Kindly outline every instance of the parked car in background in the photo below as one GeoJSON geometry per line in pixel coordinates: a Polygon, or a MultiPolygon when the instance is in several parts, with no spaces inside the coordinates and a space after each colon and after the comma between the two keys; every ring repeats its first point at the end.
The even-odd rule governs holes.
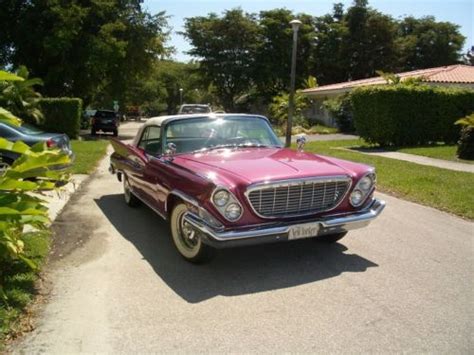
{"type": "MultiPolygon", "coordinates": [[[[24,124],[21,126],[10,125],[0,121],[0,137],[4,138],[12,142],[21,141],[31,146],[39,142],[45,142],[48,148],[59,148],[72,158],[74,157],[71,147],[69,137],[65,134],[45,132],[29,124],[24,124]]],[[[15,160],[20,157],[20,154],[0,149],[0,174],[8,167],[12,165],[15,160]]]]}
{"type": "Polygon", "coordinates": [[[142,114],[139,106],[128,106],[125,114],[126,120],[134,120],[139,121],[141,120],[142,114]]]}
{"type": "Polygon", "coordinates": [[[109,110],[97,110],[91,119],[91,135],[96,135],[98,131],[102,131],[104,133],[112,133],[114,137],[118,135],[118,129],[120,124],[120,120],[119,116],[115,111],[109,110]]]}
{"type": "Polygon", "coordinates": [[[211,108],[209,105],[203,104],[182,104],[179,109],[178,114],[187,114],[204,113],[208,113],[212,112],[211,108]]]}
{"type": "Polygon", "coordinates": [[[376,178],[374,167],[304,152],[304,138],[299,138],[299,151],[283,148],[265,116],[234,114],[199,114],[156,117],[148,120],[130,145],[113,139],[114,151],[112,155],[110,169],[123,183],[125,203],[133,207],[141,201],[170,223],[173,242],[179,253],[188,261],[201,262],[211,257],[215,248],[219,248],[307,238],[328,242],[336,242],[345,236],[348,231],[366,226],[382,212],[386,203],[374,197],[376,178]]]}

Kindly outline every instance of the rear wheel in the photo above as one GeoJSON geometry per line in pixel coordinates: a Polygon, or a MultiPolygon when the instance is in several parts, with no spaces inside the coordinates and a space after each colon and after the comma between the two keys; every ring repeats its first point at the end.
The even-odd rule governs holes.
{"type": "Polygon", "coordinates": [[[190,225],[184,220],[184,216],[188,209],[184,203],[179,203],[174,208],[171,214],[170,225],[171,232],[174,244],[176,248],[183,258],[192,263],[203,263],[212,259],[215,253],[215,249],[203,243],[200,234],[190,225]]]}
{"type": "Polygon", "coordinates": [[[323,235],[313,239],[317,240],[315,241],[326,243],[334,243],[338,241],[344,237],[348,232],[346,231],[347,232],[342,232],[334,234],[323,235]]]}
{"type": "Polygon", "coordinates": [[[126,204],[131,207],[136,207],[140,205],[140,200],[132,193],[129,182],[126,176],[123,176],[124,197],[126,204]]]}
{"type": "Polygon", "coordinates": [[[94,136],[96,135],[96,131],[93,127],[91,130],[91,135],[94,136]]]}
{"type": "Polygon", "coordinates": [[[113,136],[116,137],[118,136],[118,130],[117,129],[113,131],[113,136]]]}

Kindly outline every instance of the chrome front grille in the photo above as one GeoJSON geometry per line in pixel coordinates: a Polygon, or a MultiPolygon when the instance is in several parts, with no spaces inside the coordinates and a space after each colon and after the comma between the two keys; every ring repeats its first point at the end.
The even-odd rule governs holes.
{"type": "Polygon", "coordinates": [[[351,178],[345,177],[339,177],[298,180],[264,184],[252,187],[247,192],[248,199],[252,207],[257,214],[262,217],[288,217],[311,214],[330,210],[336,207],[343,199],[350,187],[351,183],[351,178]]]}

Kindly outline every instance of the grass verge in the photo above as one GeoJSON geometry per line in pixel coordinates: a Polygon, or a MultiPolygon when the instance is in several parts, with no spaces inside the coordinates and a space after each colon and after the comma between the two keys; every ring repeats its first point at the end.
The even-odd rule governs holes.
{"type": "Polygon", "coordinates": [[[417,155],[446,160],[464,163],[474,164],[474,161],[463,160],[456,157],[457,145],[445,145],[442,144],[438,145],[434,145],[422,147],[415,147],[399,148],[394,151],[400,152],[417,155]]]}
{"type": "Polygon", "coordinates": [[[85,141],[73,140],[71,143],[73,152],[75,153],[75,160],[71,170],[72,174],[90,174],[94,170],[97,165],[99,160],[105,155],[107,147],[109,143],[107,140],[99,140],[85,141]]]}
{"type": "MultiPolygon", "coordinates": [[[[20,316],[25,310],[28,305],[34,298],[36,294],[35,283],[38,278],[38,274],[20,261],[6,265],[0,265],[1,270],[0,281],[8,298],[7,301],[0,299],[0,353],[2,352],[6,339],[10,336],[21,331],[23,327],[20,322],[20,316]]],[[[50,231],[38,233],[28,233],[24,238],[26,256],[33,260],[38,266],[42,265],[48,253],[50,245],[50,231]]]]}
{"type": "Polygon", "coordinates": [[[351,151],[334,149],[338,147],[351,147],[364,145],[364,141],[358,140],[311,142],[306,144],[305,150],[320,154],[372,165],[377,169],[378,185],[379,190],[409,200],[437,208],[470,219],[474,219],[474,186],[472,182],[474,178],[472,173],[454,171],[376,156],[371,156],[351,151]]]}

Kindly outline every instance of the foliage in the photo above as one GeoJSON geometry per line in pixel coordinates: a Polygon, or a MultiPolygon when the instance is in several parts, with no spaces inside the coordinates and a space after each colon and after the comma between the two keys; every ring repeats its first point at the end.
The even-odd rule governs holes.
{"type": "Polygon", "coordinates": [[[448,143],[456,141],[459,133],[454,125],[456,119],[474,110],[474,91],[460,89],[423,86],[409,86],[401,84],[399,85],[377,86],[358,88],[351,93],[351,98],[353,107],[355,127],[359,135],[367,141],[385,146],[391,145],[400,146],[419,145],[434,142],[444,142],[448,143]]]}
{"type": "Polygon", "coordinates": [[[464,62],[465,64],[473,66],[474,64],[474,46],[471,46],[471,47],[467,52],[464,57],[464,62]]]}
{"type": "Polygon", "coordinates": [[[260,95],[268,102],[281,91],[289,91],[290,79],[289,75],[291,67],[291,58],[293,35],[292,27],[288,25],[290,21],[296,18],[303,22],[298,31],[298,44],[297,42],[298,53],[296,65],[296,77],[297,87],[301,87],[302,82],[310,75],[309,68],[307,64],[310,55],[314,33],[312,20],[312,16],[308,14],[295,14],[291,11],[287,9],[272,9],[274,10],[262,11],[256,16],[256,23],[259,29],[258,44],[255,54],[256,58],[252,76],[253,81],[260,95]]]}
{"type": "MultiPolygon", "coordinates": [[[[283,92],[274,97],[269,107],[269,117],[273,124],[281,126],[286,124],[288,118],[289,102],[289,93],[283,92]]],[[[299,91],[296,91],[294,98],[294,104],[295,102],[293,117],[293,126],[301,126],[305,128],[309,128],[309,124],[308,120],[304,116],[304,111],[309,107],[310,103],[308,98],[299,91]]]]}
{"type": "Polygon", "coordinates": [[[80,122],[82,115],[82,100],[75,98],[46,98],[40,100],[39,105],[44,114],[44,121],[43,126],[44,130],[54,132],[63,133],[67,134],[70,138],[74,138],[78,135],[80,127],[80,122]]]}
{"type": "Polygon", "coordinates": [[[23,237],[26,232],[25,227],[29,227],[33,232],[45,230],[48,220],[47,210],[42,199],[31,195],[30,192],[56,189],[56,182],[68,180],[65,171],[53,169],[58,166],[70,164],[69,157],[58,150],[52,150],[47,148],[44,142],[39,143],[31,147],[19,141],[14,143],[0,137],[0,149],[22,154],[0,178],[0,294],[3,274],[2,270],[7,270],[9,264],[19,259],[26,263],[34,269],[35,265],[23,255],[24,247],[23,237]]]}
{"type": "Polygon", "coordinates": [[[408,16],[398,23],[398,30],[399,36],[396,40],[399,64],[398,67],[399,71],[404,71],[434,67],[457,63],[461,57],[461,52],[466,38],[459,33],[460,26],[449,22],[437,22],[434,17],[429,16],[418,19],[408,16]]]}
{"type": "Polygon", "coordinates": [[[323,102],[323,105],[328,111],[336,120],[337,125],[341,132],[345,132],[347,133],[354,132],[355,130],[353,119],[353,112],[351,99],[349,94],[344,94],[331,99],[328,99],[323,102]]]}
{"type": "Polygon", "coordinates": [[[128,84],[147,76],[153,62],[158,58],[169,53],[164,43],[168,37],[167,18],[164,13],[152,15],[142,8],[142,1],[132,0],[84,1],[58,1],[54,0],[36,1],[19,0],[3,3],[0,18],[3,33],[0,37],[0,65],[11,65],[15,68],[22,64],[26,65],[34,75],[43,78],[44,82],[42,93],[46,96],[53,97],[70,96],[82,98],[86,104],[93,102],[111,106],[113,99],[122,102],[128,88],[128,84]]]}
{"type": "Polygon", "coordinates": [[[473,113],[455,122],[455,124],[463,126],[462,127],[458,144],[457,154],[460,159],[474,160],[474,113],[473,113]]]}
{"type": "Polygon", "coordinates": [[[244,12],[240,9],[225,11],[222,17],[212,13],[205,17],[186,18],[184,36],[191,42],[192,48],[188,53],[201,58],[200,65],[205,74],[205,78],[208,84],[213,84],[226,111],[234,112],[236,98],[248,91],[251,86],[256,57],[256,53],[259,40],[259,32],[255,16],[244,12]]]}
{"type": "Polygon", "coordinates": [[[7,109],[15,115],[23,118],[27,122],[34,124],[40,124],[43,118],[42,113],[38,107],[38,101],[41,95],[35,91],[34,87],[43,84],[40,78],[29,78],[29,73],[26,67],[20,66],[16,73],[17,76],[24,80],[12,80],[0,81],[0,107],[3,107],[7,109]]]}

